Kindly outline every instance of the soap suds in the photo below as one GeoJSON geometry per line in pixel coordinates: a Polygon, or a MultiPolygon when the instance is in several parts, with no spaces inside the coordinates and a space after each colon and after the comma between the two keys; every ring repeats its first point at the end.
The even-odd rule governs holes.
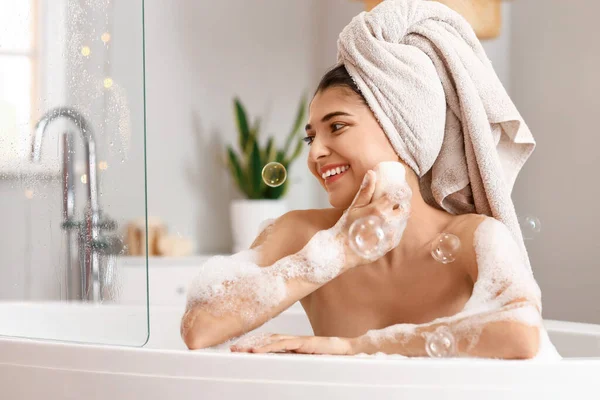
{"type": "Polygon", "coordinates": [[[396,343],[405,343],[420,334],[424,338],[432,333],[423,330],[437,325],[446,327],[463,349],[457,356],[466,356],[477,344],[483,330],[488,323],[501,321],[514,322],[539,328],[541,341],[536,358],[555,359],[561,358],[549,339],[544,329],[540,309],[541,300],[540,290],[531,273],[523,265],[521,253],[507,227],[495,219],[486,218],[478,227],[475,233],[474,244],[478,268],[478,277],[471,297],[461,312],[449,317],[439,318],[428,323],[419,325],[409,324],[401,324],[367,332],[363,338],[377,345],[384,341],[396,343]]]}
{"type": "MultiPolygon", "coordinates": [[[[423,325],[401,324],[378,330],[368,331],[362,338],[377,345],[383,342],[405,343],[417,335],[424,337],[428,333],[422,329],[438,324],[450,331],[465,353],[475,347],[486,324],[499,321],[512,321],[540,328],[541,341],[538,356],[554,359],[561,358],[550,342],[543,326],[540,314],[541,304],[541,292],[530,270],[524,268],[522,255],[506,226],[491,218],[486,218],[477,228],[473,244],[477,258],[478,275],[471,297],[462,311],[453,316],[440,318],[423,325]]],[[[287,297],[287,285],[290,280],[298,279],[319,284],[324,284],[335,278],[346,267],[345,249],[347,210],[336,224],[330,229],[317,232],[299,253],[282,258],[269,267],[259,267],[258,262],[262,246],[227,257],[219,256],[211,258],[204,264],[188,290],[188,309],[198,304],[216,316],[226,313],[241,314],[247,322],[253,321],[256,317],[281,303],[287,297]]],[[[373,200],[386,196],[402,208],[402,213],[385,215],[386,224],[393,234],[388,236],[390,249],[398,245],[407,222],[412,194],[406,182],[404,166],[391,162],[378,164],[373,177],[377,179],[373,200]]],[[[269,338],[264,335],[257,337],[253,334],[227,342],[247,346],[265,342],[269,338]]],[[[269,221],[259,230],[271,229],[273,222],[269,221]]]]}
{"type": "MultiPolygon", "coordinates": [[[[234,313],[242,316],[245,322],[251,324],[259,315],[268,311],[282,302],[287,297],[287,283],[291,280],[298,279],[318,284],[325,284],[339,275],[346,265],[346,247],[344,242],[347,238],[346,225],[348,209],[332,228],[317,232],[298,253],[282,258],[270,266],[261,267],[257,264],[263,245],[227,257],[223,256],[213,257],[203,264],[198,274],[189,287],[187,297],[188,309],[197,306],[201,306],[215,316],[234,313]]],[[[404,166],[397,162],[387,162],[379,164],[374,170],[376,182],[375,192],[377,196],[387,195],[406,208],[411,195],[410,189],[406,183],[404,166]]],[[[390,250],[397,245],[405,228],[408,211],[400,215],[386,216],[386,223],[390,233],[387,244],[390,250]]],[[[270,234],[274,221],[268,220],[262,223],[258,233],[270,234]]]]}

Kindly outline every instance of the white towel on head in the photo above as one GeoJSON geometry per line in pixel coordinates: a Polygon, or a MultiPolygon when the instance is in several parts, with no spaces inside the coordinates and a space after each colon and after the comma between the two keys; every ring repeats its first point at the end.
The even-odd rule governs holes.
{"type": "Polygon", "coordinates": [[[518,173],[535,147],[535,142],[527,126],[503,87],[473,30],[464,18],[446,6],[435,1],[413,0],[386,0],[369,12],[360,13],[344,29],[338,38],[338,61],[343,63],[361,91],[397,153],[421,178],[421,192],[428,203],[455,214],[474,212],[491,216],[506,224],[523,250],[525,261],[529,263],[511,196],[511,192],[518,173]]]}

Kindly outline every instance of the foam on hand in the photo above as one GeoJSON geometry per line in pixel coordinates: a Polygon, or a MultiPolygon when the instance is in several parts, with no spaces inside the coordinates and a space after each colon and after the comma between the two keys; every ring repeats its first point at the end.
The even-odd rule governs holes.
{"type": "MultiPolygon", "coordinates": [[[[255,249],[244,251],[229,257],[221,256],[212,257],[204,264],[188,290],[188,305],[210,304],[210,311],[218,315],[239,310],[244,301],[246,309],[248,305],[254,305],[249,309],[264,310],[275,306],[285,299],[287,292],[287,282],[292,279],[300,279],[318,284],[323,284],[336,277],[343,269],[345,260],[341,228],[343,224],[339,223],[330,229],[317,232],[299,253],[282,258],[270,266],[262,267],[258,266],[260,246],[255,249]]],[[[377,173],[376,196],[382,196],[387,193],[400,202],[410,198],[411,191],[406,182],[404,166],[397,162],[385,162],[380,164],[373,170],[377,173]]],[[[269,234],[273,221],[269,220],[262,224],[260,231],[269,234]]]]}
{"type": "Polygon", "coordinates": [[[384,214],[384,228],[387,240],[386,247],[390,250],[398,246],[407,225],[410,214],[410,210],[412,195],[412,191],[406,179],[406,168],[399,162],[390,161],[379,163],[373,170],[376,175],[376,179],[375,188],[372,199],[375,200],[387,195],[393,203],[399,207],[403,212],[399,215],[391,215],[391,213],[384,214]]]}
{"type": "Polygon", "coordinates": [[[376,173],[377,179],[373,199],[377,199],[380,198],[386,194],[395,202],[402,204],[410,200],[412,196],[412,192],[406,180],[406,169],[400,162],[390,161],[380,163],[372,170],[376,173]]]}
{"type": "MultiPolygon", "coordinates": [[[[478,275],[471,297],[461,312],[449,317],[439,318],[426,324],[400,324],[368,332],[361,338],[376,344],[386,341],[405,343],[416,337],[431,339],[432,333],[427,331],[427,327],[441,329],[456,342],[457,356],[466,355],[476,346],[486,324],[499,321],[510,321],[539,328],[540,334],[540,346],[537,358],[556,359],[561,358],[550,341],[542,323],[540,290],[530,271],[522,265],[523,260],[520,250],[506,226],[493,218],[486,218],[476,230],[473,243],[477,259],[478,275]]],[[[228,257],[218,256],[211,258],[204,264],[188,290],[188,308],[201,304],[214,315],[233,314],[241,315],[246,322],[251,323],[260,315],[272,309],[287,298],[289,281],[297,279],[318,284],[324,284],[339,275],[346,265],[342,229],[347,210],[341,219],[330,229],[317,232],[304,248],[297,253],[280,259],[271,266],[259,267],[258,263],[261,246],[228,257]]],[[[399,162],[387,162],[379,164],[374,170],[377,180],[374,195],[374,200],[386,194],[399,204],[409,207],[412,194],[407,182],[404,167],[399,162]]],[[[408,211],[398,216],[389,216],[387,221],[394,229],[393,239],[396,245],[404,230],[408,216],[408,211]]],[[[262,335],[258,337],[245,337],[244,340],[263,342],[269,338],[262,335]]],[[[242,341],[241,346],[250,345],[242,341]]]]}
{"type": "MultiPolygon", "coordinates": [[[[299,253],[282,258],[269,267],[259,267],[258,262],[261,246],[228,257],[220,256],[213,257],[204,264],[188,289],[188,308],[201,304],[215,316],[231,313],[236,313],[242,316],[247,323],[252,323],[260,314],[268,311],[282,302],[287,296],[287,285],[290,280],[298,279],[317,284],[324,284],[333,279],[342,271],[345,265],[345,250],[344,241],[347,235],[341,231],[343,225],[343,216],[333,228],[317,232],[299,253]]],[[[406,182],[404,166],[397,162],[383,162],[374,169],[377,175],[376,196],[382,196],[386,193],[399,202],[410,199],[411,192],[406,182]]],[[[395,243],[390,249],[396,246],[404,229],[406,217],[386,219],[393,232],[390,239],[395,243]]],[[[269,220],[261,225],[259,233],[270,234],[273,221],[269,220]]]]}

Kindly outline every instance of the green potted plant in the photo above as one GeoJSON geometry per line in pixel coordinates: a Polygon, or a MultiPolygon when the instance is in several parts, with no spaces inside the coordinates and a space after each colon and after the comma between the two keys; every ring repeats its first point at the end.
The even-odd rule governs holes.
{"type": "Polygon", "coordinates": [[[304,95],[300,101],[292,128],[285,140],[283,147],[278,147],[273,136],[260,141],[260,118],[256,118],[251,122],[244,106],[239,98],[234,98],[234,110],[238,134],[238,153],[231,145],[227,145],[227,165],[233,180],[244,198],[232,201],[230,210],[234,245],[232,250],[236,253],[249,247],[256,236],[261,223],[267,220],[279,217],[287,211],[287,207],[283,198],[289,187],[288,178],[280,185],[276,187],[269,186],[263,181],[262,172],[265,165],[272,162],[276,162],[282,165],[288,171],[291,164],[299,157],[303,150],[302,127],[306,112],[306,99],[304,95]]]}

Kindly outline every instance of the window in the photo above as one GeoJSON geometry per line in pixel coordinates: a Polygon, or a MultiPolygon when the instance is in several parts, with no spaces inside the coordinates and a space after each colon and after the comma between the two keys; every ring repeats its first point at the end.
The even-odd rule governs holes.
{"type": "Polygon", "coordinates": [[[14,163],[23,157],[29,143],[30,130],[32,126],[31,120],[35,117],[33,112],[36,108],[35,102],[39,92],[39,81],[36,73],[39,59],[37,44],[38,28],[36,0],[0,0],[0,151],[0,166],[14,163]]]}
{"type": "MultiPolygon", "coordinates": [[[[66,0],[0,0],[0,179],[4,176],[18,175],[30,172],[55,175],[59,173],[59,161],[57,151],[49,146],[44,146],[42,162],[36,165],[30,162],[30,155],[32,131],[38,118],[46,111],[52,107],[64,104],[66,100],[66,79],[67,63],[64,58],[66,42],[67,22],[66,0]]],[[[56,142],[54,138],[48,138],[50,142],[56,142]]]]}

